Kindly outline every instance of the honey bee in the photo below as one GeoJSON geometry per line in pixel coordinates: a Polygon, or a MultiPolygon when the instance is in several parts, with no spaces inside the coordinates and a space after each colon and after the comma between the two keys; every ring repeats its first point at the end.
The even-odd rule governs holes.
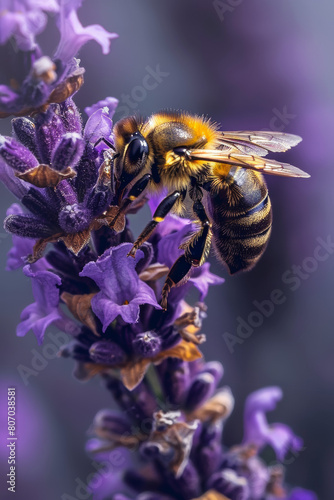
{"type": "Polygon", "coordinates": [[[166,190],[167,194],[159,204],[152,218],[135,242],[128,255],[134,257],[138,248],[149,238],[159,223],[170,213],[183,214],[186,201],[191,204],[191,218],[198,224],[198,229],[182,246],[184,252],[176,261],[168,273],[162,292],[162,307],[166,309],[168,295],[172,287],[184,282],[193,267],[201,266],[208,255],[212,240],[218,260],[226,264],[230,273],[251,269],[261,257],[265,249],[271,232],[272,220],[271,204],[263,173],[292,177],[310,177],[307,173],[291,165],[264,158],[269,152],[283,152],[298,144],[301,140],[299,136],[278,132],[254,131],[221,132],[216,124],[205,118],[183,112],[168,112],[154,114],[146,120],[135,117],[128,117],[117,122],[114,128],[115,144],[113,158],[114,183],[119,194],[118,207],[112,207],[109,225],[119,232],[124,226],[124,215],[131,204],[141,198],[143,193],[153,194],[166,190]]]}

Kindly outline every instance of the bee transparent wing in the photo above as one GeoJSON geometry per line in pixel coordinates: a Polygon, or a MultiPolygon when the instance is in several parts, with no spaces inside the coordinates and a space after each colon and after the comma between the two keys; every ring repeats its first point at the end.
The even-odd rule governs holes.
{"type": "Polygon", "coordinates": [[[190,160],[199,160],[220,163],[256,170],[267,174],[278,175],[289,177],[297,177],[308,178],[310,175],[298,168],[287,163],[283,163],[253,155],[240,154],[236,152],[234,153],[218,150],[194,149],[196,150],[189,150],[187,155],[190,160]]]}
{"type": "Polygon", "coordinates": [[[302,138],[296,135],[278,132],[264,131],[237,131],[233,132],[220,132],[219,143],[229,148],[233,148],[238,150],[242,153],[248,155],[254,154],[258,156],[266,156],[270,150],[270,152],[284,152],[301,142],[302,138]]]}

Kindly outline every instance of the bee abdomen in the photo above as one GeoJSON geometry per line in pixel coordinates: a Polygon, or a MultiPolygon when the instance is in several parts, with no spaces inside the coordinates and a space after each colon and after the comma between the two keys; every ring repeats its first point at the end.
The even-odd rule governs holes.
{"type": "Polygon", "coordinates": [[[257,262],[264,252],[270,236],[272,221],[271,203],[268,194],[259,204],[242,214],[228,216],[228,214],[222,217],[214,218],[212,227],[214,239],[214,243],[218,257],[226,263],[231,274],[235,273],[242,270],[250,270],[257,262]]]}

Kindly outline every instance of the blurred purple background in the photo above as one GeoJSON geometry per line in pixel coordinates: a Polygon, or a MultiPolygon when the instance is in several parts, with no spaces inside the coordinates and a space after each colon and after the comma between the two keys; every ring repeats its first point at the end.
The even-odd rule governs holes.
{"type": "MultiPolygon", "coordinates": [[[[111,53],[104,57],[95,43],[86,45],[79,55],[86,70],[85,85],[75,99],[81,109],[108,95],[119,98],[121,107],[115,118],[137,111],[144,115],[165,108],[183,109],[208,116],[222,123],[222,129],[273,129],[296,133],[303,137],[303,142],[293,151],[277,157],[298,166],[312,175],[310,180],[267,177],[274,211],[273,233],[265,255],[254,271],[237,277],[229,277],[223,268],[211,257],[214,271],[226,278],[226,284],[212,289],[208,298],[209,316],[204,325],[209,341],[203,346],[207,359],[219,359],[225,366],[224,383],[230,385],[236,398],[236,408],[226,427],[225,439],[228,444],[238,443],[242,437],[243,404],[248,393],[263,386],[279,384],[286,396],[270,419],[288,423],[305,441],[304,450],[297,456],[288,456],[286,471],[288,483],[315,490],[322,500],[334,500],[334,374],[333,295],[334,251],[322,249],[322,261],[313,257],[318,244],[317,238],[334,240],[333,213],[333,181],[332,134],[334,130],[333,105],[334,100],[333,33],[334,3],[330,0],[301,0],[273,2],[258,0],[224,1],[229,9],[219,15],[213,1],[169,0],[164,2],[125,0],[119,1],[87,0],[78,14],[83,24],[98,23],[120,35],[112,44],[111,53]],[[238,317],[244,320],[256,309],[252,301],[266,301],[274,289],[281,290],[285,299],[242,344],[236,344],[232,354],[226,343],[224,333],[236,334],[238,317]],[[154,89],[145,89],[145,76],[159,67],[161,74],[154,89]],[[304,266],[298,282],[294,266],[304,266]]],[[[4,271],[6,255],[11,245],[11,238],[0,230],[2,357],[0,372],[2,378],[0,407],[6,399],[6,385],[17,385],[18,413],[18,498],[36,498],[59,499],[66,493],[74,497],[78,478],[85,484],[94,467],[84,452],[85,435],[94,415],[100,408],[110,406],[110,398],[98,379],[83,385],[72,377],[72,361],[55,359],[54,342],[46,335],[47,351],[39,347],[32,333],[24,338],[16,338],[15,330],[21,310],[32,301],[30,284],[20,271],[8,274],[4,271]],[[35,369],[25,386],[18,372],[19,365],[35,369]],[[36,354],[51,358],[34,368],[36,354]]],[[[50,24],[50,30],[41,39],[51,52],[57,41],[57,31],[50,24]]],[[[1,219],[13,197],[1,186],[1,219]]],[[[135,221],[135,234],[139,233],[148,217],[147,206],[135,221]]],[[[10,129],[10,120],[0,122],[0,131],[7,134],[10,129]]],[[[0,459],[4,459],[2,439],[0,459]]]]}

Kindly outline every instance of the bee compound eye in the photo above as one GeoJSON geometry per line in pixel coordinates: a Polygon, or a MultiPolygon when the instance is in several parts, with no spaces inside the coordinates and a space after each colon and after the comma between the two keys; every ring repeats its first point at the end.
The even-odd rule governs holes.
{"type": "Polygon", "coordinates": [[[130,164],[136,165],[140,162],[142,162],[144,158],[149,153],[148,145],[145,139],[141,136],[133,136],[128,146],[127,153],[127,159],[130,164]]]}

